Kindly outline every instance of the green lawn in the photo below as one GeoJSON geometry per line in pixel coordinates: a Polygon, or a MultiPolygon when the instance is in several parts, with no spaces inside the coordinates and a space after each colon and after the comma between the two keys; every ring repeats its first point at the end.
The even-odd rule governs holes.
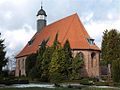
{"type": "MultiPolygon", "coordinates": [[[[73,88],[54,88],[54,89],[47,89],[47,88],[0,88],[0,90],[118,90],[118,89],[96,89],[96,88],[83,88],[83,89],[73,89],[73,88]]],[[[119,90],[120,90],[120,89],[119,90]]]]}
{"type": "Polygon", "coordinates": [[[44,88],[0,88],[0,90],[76,90],[78,89],[66,88],[56,88],[52,89],[44,88]]]}
{"type": "Polygon", "coordinates": [[[109,89],[111,88],[107,89],[103,88],[105,89],[97,88],[88,88],[84,89],[80,89],[83,90],[120,90],[120,89],[109,89]]]}

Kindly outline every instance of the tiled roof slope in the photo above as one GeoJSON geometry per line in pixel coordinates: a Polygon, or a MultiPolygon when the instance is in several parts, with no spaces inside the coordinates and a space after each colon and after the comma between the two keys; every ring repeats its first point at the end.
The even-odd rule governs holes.
{"type": "Polygon", "coordinates": [[[35,34],[32,39],[34,39],[33,43],[31,45],[27,44],[23,49],[16,57],[16,58],[28,55],[32,53],[36,53],[37,49],[38,51],[39,46],[42,41],[48,39],[49,37],[49,40],[47,44],[49,45],[47,46],[51,46],[57,33],[58,33],[58,39],[62,46],[66,41],[67,40],[69,40],[71,48],[74,49],[87,49],[100,50],[95,44],[91,45],[89,43],[87,39],[87,38],[91,38],[90,37],[82,24],[77,14],[73,14],[73,15],[67,17],[60,20],[49,25],[44,28],[43,29],[43,30],[35,34]]]}

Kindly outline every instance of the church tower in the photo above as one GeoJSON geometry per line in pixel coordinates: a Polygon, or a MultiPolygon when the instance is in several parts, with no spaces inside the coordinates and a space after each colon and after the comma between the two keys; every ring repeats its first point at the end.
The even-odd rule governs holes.
{"type": "Polygon", "coordinates": [[[46,13],[43,9],[42,5],[41,4],[41,9],[38,11],[37,16],[37,32],[40,32],[42,29],[43,28],[46,26],[46,17],[47,17],[46,13]]]}

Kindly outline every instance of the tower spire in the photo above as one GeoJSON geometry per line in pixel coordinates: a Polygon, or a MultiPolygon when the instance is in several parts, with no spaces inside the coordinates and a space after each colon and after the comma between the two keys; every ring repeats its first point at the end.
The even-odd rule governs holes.
{"type": "Polygon", "coordinates": [[[42,0],[41,1],[41,10],[43,8],[43,4],[42,0]]]}
{"type": "Polygon", "coordinates": [[[46,25],[46,21],[47,23],[46,18],[47,16],[45,11],[43,9],[43,5],[42,1],[44,0],[41,0],[41,9],[38,11],[37,16],[37,30],[39,33],[41,29],[42,31],[42,27],[43,29],[46,25]]]}

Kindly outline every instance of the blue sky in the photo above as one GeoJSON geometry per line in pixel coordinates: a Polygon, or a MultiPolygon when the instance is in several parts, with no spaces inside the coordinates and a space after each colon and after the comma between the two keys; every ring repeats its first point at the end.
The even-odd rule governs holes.
{"type": "MultiPolygon", "coordinates": [[[[102,32],[106,29],[110,30],[111,29],[116,29],[120,31],[120,0],[42,0],[43,2],[43,8],[46,12],[48,17],[47,18],[47,23],[49,24],[55,21],[65,17],[73,14],[76,13],[78,14],[81,20],[89,34],[92,38],[95,38],[96,43],[99,47],[101,46],[102,32]]],[[[6,39],[5,40],[6,50],[8,51],[7,55],[9,56],[12,55],[16,55],[26,44],[35,33],[36,31],[36,16],[37,12],[40,8],[41,4],[41,0],[0,0],[0,31],[2,34],[2,38],[6,39]]]]}

